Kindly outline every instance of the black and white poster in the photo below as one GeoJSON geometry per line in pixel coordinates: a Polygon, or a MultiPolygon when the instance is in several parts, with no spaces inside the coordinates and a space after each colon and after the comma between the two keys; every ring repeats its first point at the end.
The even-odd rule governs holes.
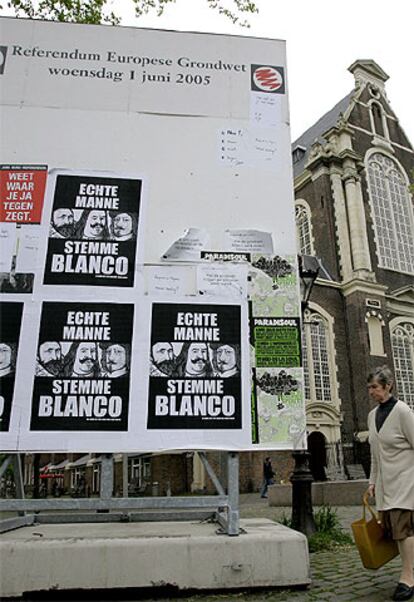
{"type": "Polygon", "coordinates": [[[127,431],[128,418],[130,387],[130,366],[133,319],[133,304],[43,302],[38,343],[32,401],[31,430],[62,431],[127,431]]]}
{"type": "Polygon", "coordinates": [[[49,236],[44,278],[44,284],[131,287],[134,283],[135,262],[141,201],[142,181],[138,179],[129,179],[117,177],[103,177],[59,174],[56,179],[50,223],[49,236]]]}
{"type": "Polygon", "coordinates": [[[18,351],[23,307],[23,303],[5,302],[1,302],[0,305],[0,431],[5,432],[9,430],[10,418],[13,401],[17,357],[18,351]]]}
{"type": "Polygon", "coordinates": [[[241,307],[236,305],[152,303],[149,385],[148,429],[241,429],[242,421],[241,346],[241,307]]]}

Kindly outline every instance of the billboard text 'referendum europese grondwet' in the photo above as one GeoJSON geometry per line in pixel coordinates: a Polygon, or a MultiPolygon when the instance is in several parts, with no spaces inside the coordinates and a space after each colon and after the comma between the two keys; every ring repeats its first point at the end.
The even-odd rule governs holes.
{"type": "Polygon", "coordinates": [[[1,448],[6,451],[152,451],[174,449],[304,449],[305,420],[300,342],[300,308],[296,254],[285,53],[282,41],[243,37],[1,19],[0,64],[3,127],[0,163],[0,292],[1,314],[0,357],[0,414],[1,448]]]}

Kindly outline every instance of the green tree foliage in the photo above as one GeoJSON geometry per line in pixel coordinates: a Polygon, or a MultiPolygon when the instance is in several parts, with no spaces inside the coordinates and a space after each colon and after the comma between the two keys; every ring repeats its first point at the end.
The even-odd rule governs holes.
{"type": "MultiPolygon", "coordinates": [[[[8,0],[7,7],[14,9],[16,16],[37,19],[42,19],[66,22],[87,23],[91,24],[106,23],[115,25],[120,23],[121,19],[112,8],[113,3],[108,0],[8,0]]],[[[243,20],[244,15],[258,12],[255,2],[247,0],[205,0],[210,9],[216,10],[235,24],[249,27],[248,21],[243,20]]],[[[177,0],[129,0],[135,6],[135,13],[138,18],[151,12],[155,12],[158,16],[162,15],[166,6],[177,0]]],[[[0,5],[0,10],[5,6],[0,5]]]]}

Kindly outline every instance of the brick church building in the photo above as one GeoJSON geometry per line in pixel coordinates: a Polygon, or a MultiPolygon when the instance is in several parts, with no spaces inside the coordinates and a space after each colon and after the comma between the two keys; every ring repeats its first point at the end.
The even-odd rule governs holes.
{"type": "MultiPolygon", "coordinates": [[[[414,174],[414,151],[387,98],[385,85],[389,76],[372,60],[358,60],[348,68],[355,80],[352,91],[297,139],[292,146],[298,242],[298,252],[302,255],[318,257],[320,269],[304,318],[303,339],[308,436],[312,470],[316,479],[346,478],[349,465],[359,464],[368,472],[367,414],[370,408],[366,387],[366,374],[373,367],[387,363],[395,371],[397,395],[414,409],[414,220],[413,199],[409,189],[414,174]]],[[[131,492],[161,494],[214,490],[201,462],[194,453],[129,455],[128,470],[131,492]]],[[[99,492],[99,458],[93,455],[60,457],[49,463],[50,471],[59,471],[62,488],[75,491],[81,481],[91,494],[99,492]]],[[[293,467],[291,453],[240,453],[240,491],[258,491],[262,478],[262,463],[265,455],[271,455],[278,480],[287,480],[293,467]]],[[[217,452],[208,455],[218,474],[224,477],[225,467],[224,457],[217,452]]],[[[115,490],[121,491],[122,476],[121,454],[115,457],[115,490]]],[[[32,459],[27,458],[26,484],[31,482],[32,459]]]]}
{"type": "Polygon", "coordinates": [[[388,76],[374,60],[358,60],[348,68],[355,80],[354,89],[292,144],[299,253],[319,257],[321,267],[304,320],[303,353],[307,409],[308,443],[315,473],[325,470],[327,478],[336,478],[346,474],[346,465],[360,463],[368,471],[367,417],[370,407],[366,386],[366,374],[375,366],[387,364],[394,370],[398,397],[414,408],[414,220],[413,199],[409,188],[414,172],[414,151],[388,100],[385,86],[388,76]]]}

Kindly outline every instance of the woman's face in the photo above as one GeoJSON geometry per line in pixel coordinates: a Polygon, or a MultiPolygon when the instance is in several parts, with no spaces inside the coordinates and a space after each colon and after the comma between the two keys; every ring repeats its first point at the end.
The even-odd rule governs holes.
{"type": "Polygon", "coordinates": [[[372,379],[368,384],[368,392],[372,400],[378,403],[382,403],[386,401],[390,398],[391,394],[392,384],[387,384],[384,386],[376,379],[372,379]]]}

